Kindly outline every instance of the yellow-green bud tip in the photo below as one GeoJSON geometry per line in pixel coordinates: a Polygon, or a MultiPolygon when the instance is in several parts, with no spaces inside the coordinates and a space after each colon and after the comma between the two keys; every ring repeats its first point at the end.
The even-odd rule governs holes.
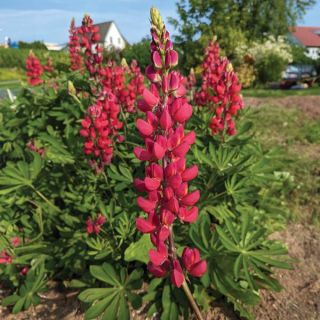
{"type": "Polygon", "coordinates": [[[161,30],[163,29],[164,25],[162,18],[158,9],[154,7],[151,7],[150,12],[151,23],[153,24],[156,29],[161,30]]]}
{"type": "Polygon", "coordinates": [[[226,69],[228,73],[229,72],[232,72],[233,71],[233,67],[231,63],[229,62],[226,69]]]}
{"type": "Polygon", "coordinates": [[[128,64],[125,58],[122,58],[121,61],[121,66],[125,68],[129,67],[128,66],[128,64]]]}

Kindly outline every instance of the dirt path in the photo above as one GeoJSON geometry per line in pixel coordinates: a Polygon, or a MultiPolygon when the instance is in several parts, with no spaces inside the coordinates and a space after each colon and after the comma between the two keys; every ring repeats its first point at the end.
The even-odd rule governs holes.
{"type": "Polygon", "coordinates": [[[284,107],[293,108],[297,108],[302,110],[312,117],[320,118],[320,96],[286,96],[288,97],[276,98],[264,98],[246,97],[244,98],[245,106],[257,106],[270,105],[284,107]]]}

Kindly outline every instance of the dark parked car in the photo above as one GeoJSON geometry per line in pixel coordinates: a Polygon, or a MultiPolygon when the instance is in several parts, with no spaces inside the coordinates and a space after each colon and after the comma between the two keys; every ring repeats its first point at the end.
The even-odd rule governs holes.
{"type": "Polygon", "coordinates": [[[305,83],[309,85],[307,86],[311,86],[316,82],[317,78],[317,72],[314,66],[310,65],[288,65],[282,76],[281,87],[285,88],[289,88],[294,85],[302,83],[305,83]]]}

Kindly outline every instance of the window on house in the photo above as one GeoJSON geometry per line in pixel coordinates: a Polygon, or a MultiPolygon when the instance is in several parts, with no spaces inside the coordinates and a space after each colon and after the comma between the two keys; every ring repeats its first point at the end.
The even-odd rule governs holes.
{"type": "Polygon", "coordinates": [[[121,44],[121,40],[122,39],[118,38],[118,44],[121,44]]]}
{"type": "Polygon", "coordinates": [[[109,39],[110,40],[110,44],[113,44],[113,39],[111,35],[109,39]]]}

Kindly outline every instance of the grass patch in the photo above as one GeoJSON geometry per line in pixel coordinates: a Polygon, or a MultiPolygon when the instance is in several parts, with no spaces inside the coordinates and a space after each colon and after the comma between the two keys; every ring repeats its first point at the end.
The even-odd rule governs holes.
{"type": "MultiPolygon", "coordinates": [[[[292,219],[304,223],[311,223],[320,226],[320,171],[319,167],[320,153],[320,120],[312,118],[296,108],[276,107],[268,105],[255,109],[247,116],[254,120],[257,138],[266,150],[273,148],[278,148],[279,158],[275,161],[280,161],[283,174],[290,176],[288,183],[280,195],[289,206],[292,213],[292,219]]],[[[279,163],[277,162],[274,167],[278,167],[279,163]]]]}
{"type": "Polygon", "coordinates": [[[0,82],[20,81],[26,79],[25,73],[26,72],[22,70],[17,68],[0,68],[0,82]]]}
{"type": "Polygon", "coordinates": [[[281,89],[243,89],[242,92],[245,97],[260,97],[264,98],[271,97],[276,97],[297,96],[305,96],[316,95],[320,95],[320,89],[319,85],[315,84],[313,87],[305,89],[298,89],[294,90],[288,89],[283,90],[281,89]]]}

